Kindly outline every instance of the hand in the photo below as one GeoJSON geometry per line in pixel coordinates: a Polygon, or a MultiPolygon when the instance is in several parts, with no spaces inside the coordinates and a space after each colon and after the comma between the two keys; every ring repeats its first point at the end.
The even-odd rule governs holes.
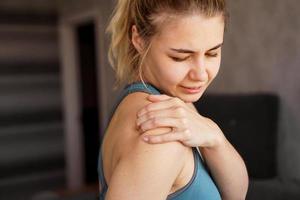
{"type": "Polygon", "coordinates": [[[192,147],[200,146],[203,147],[212,147],[217,145],[222,140],[223,134],[219,127],[211,120],[205,117],[201,116],[198,112],[191,108],[183,101],[176,97],[171,97],[167,95],[149,95],[148,98],[152,103],[149,104],[140,110],[138,113],[138,115],[136,123],[142,135],[145,131],[161,127],[171,127],[172,131],[164,134],[158,135],[145,136],[144,140],[149,143],[163,143],[173,141],[181,141],[184,145],[192,147]]]}

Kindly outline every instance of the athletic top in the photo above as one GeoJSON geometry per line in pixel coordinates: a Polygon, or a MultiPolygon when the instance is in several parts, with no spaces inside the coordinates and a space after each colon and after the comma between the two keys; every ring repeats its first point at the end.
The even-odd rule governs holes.
{"type": "MultiPolygon", "coordinates": [[[[190,181],[183,187],[173,193],[168,195],[167,200],[221,200],[220,194],[209,172],[209,170],[202,159],[199,149],[196,147],[191,147],[192,149],[194,160],[194,170],[193,175],[190,181]]],[[[115,110],[118,105],[128,94],[136,92],[143,92],[151,94],[162,94],[162,92],[149,83],[145,83],[145,85],[141,82],[135,82],[126,86],[122,92],[115,105],[110,117],[111,118],[115,110]]],[[[105,197],[108,187],[104,177],[101,150],[102,142],[101,142],[99,154],[98,165],[98,169],[100,190],[100,194],[99,196],[100,200],[105,200],[105,197]]]]}

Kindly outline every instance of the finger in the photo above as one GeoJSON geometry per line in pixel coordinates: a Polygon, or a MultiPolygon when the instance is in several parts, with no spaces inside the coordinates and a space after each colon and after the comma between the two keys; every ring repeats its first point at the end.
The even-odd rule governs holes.
{"type": "Polygon", "coordinates": [[[167,118],[161,117],[159,118],[153,118],[148,120],[141,124],[140,125],[140,130],[144,132],[148,130],[155,129],[153,128],[166,127],[171,127],[175,129],[176,130],[182,130],[186,128],[184,123],[183,123],[181,119],[177,118],[167,118]]]}
{"type": "Polygon", "coordinates": [[[147,105],[142,108],[142,109],[138,111],[137,116],[141,116],[148,112],[153,111],[159,110],[166,109],[173,107],[174,106],[166,101],[157,101],[159,102],[154,102],[147,105]]]}
{"type": "Polygon", "coordinates": [[[163,143],[175,141],[181,141],[182,139],[182,134],[181,136],[180,132],[170,132],[168,133],[167,133],[159,135],[153,135],[143,136],[143,140],[147,142],[148,143],[154,144],[157,143],[163,143]]]}
{"type": "Polygon", "coordinates": [[[177,98],[170,98],[170,99],[163,101],[154,102],[147,105],[142,108],[142,109],[138,111],[137,116],[140,116],[148,112],[158,110],[165,109],[169,108],[182,106],[184,104],[180,104],[183,102],[177,98]]]}
{"type": "Polygon", "coordinates": [[[169,108],[167,109],[157,110],[148,112],[142,115],[137,117],[136,122],[136,123],[138,126],[146,121],[150,119],[156,118],[169,117],[174,118],[178,118],[182,117],[181,112],[180,114],[179,109],[169,108]]]}
{"type": "Polygon", "coordinates": [[[162,101],[168,100],[172,98],[174,97],[172,97],[164,94],[162,95],[156,95],[150,94],[152,95],[149,95],[147,99],[153,102],[162,101]]]}

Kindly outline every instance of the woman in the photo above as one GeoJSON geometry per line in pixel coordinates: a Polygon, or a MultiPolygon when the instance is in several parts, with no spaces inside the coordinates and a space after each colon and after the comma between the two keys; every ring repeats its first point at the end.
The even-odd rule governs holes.
{"type": "Polygon", "coordinates": [[[110,52],[110,60],[115,69],[119,86],[123,82],[128,84],[120,97],[105,133],[99,157],[100,199],[113,200],[157,200],[170,199],[174,200],[219,199],[245,199],[248,185],[248,178],[246,168],[240,156],[226,139],[219,127],[211,120],[200,115],[192,104],[200,98],[205,90],[217,74],[220,66],[224,29],[226,21],[226,9],[224,0],[119,0],[108,29],[112,36],[110,52]]]}

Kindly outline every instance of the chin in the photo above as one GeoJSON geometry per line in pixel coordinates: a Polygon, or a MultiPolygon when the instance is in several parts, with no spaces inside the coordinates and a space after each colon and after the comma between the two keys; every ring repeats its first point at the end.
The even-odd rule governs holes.
{"type": "Polygon", "coordinates": [[[190,94],[186,93],[181,90],[182,91],[178,91],[178,90],[173,93],[164,93],[170,96],[179,98],[180,99],[186,103],[192,103],[196,102],[200,99],[204,92],[206,88],[205,89],[200,91],[200,92],[194,94],[190,94]]]}
{"type": "Polygon", "coordinates": [[[200,94],[193,94],[187,95],[185,94],[180,97],[180,99],[186,103],[192,103],[196,102],[201,98],[202,94],[202,93],[200,94]]]}
{"type": "Polygon", "coordinates": [[[183,101],[187,103],[192,103],[196,102],[200,99],[207,87],[205,86],[203,87],[197,92],[190,91],[184,90],[181,88],[178,90],[177,91],[177,97],[181,99],[183,101]]]}

